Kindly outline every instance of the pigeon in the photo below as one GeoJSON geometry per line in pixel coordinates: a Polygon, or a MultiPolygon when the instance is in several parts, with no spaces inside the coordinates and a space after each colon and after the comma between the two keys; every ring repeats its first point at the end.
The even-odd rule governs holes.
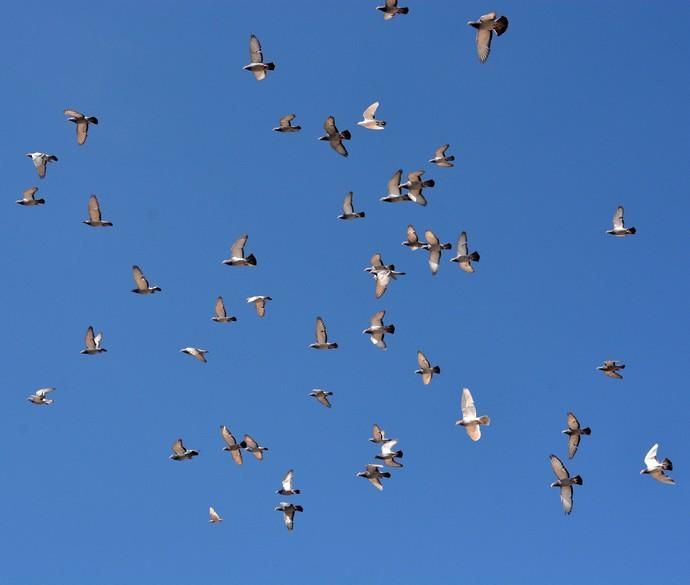
{"type": "Polygon", "coordinates": [[[613,229],[605,231],[606,233],[618,237],[623,237],[628,235],[632,235],[636,234],[636,227],[625,228],[624,223],[624,209],[622,206],[618,206],[614,214],[612,222],[613,224],[613,229]]]}
{"type": "Polygon", "coordinates": [[[568,458],[572,459],[576,454],[582,435],[590,435],[592,430],[588,427],[582,428],[577,418],[572,412],[567,412],[567,429],[562,431],[562,433],[568,435],[568,458]]]}
{"type": "Polygon", "coordinates": [[[214,322],[223,323],[227,323],[237,321],[237,318],[234,316],[228,316],[227,313],[222,296],[218,296],[215,306],[215,316],[211,318],[214,322]]]}
{"type": "Polygon", "coordinates": [[[619,363],[614,360],[605,360],[601,366],[597,367],[597,370],[602,371],[605,375],[609,377],[618,379],[622,379],[624,377],[617,371],[625,368],[625,364],[619,363]]]}
{"type": "Polygon", "coordinates": [[[170,459],[176,461],[186,460],[190,460],[194,457],[199,455],[199,451],[185,448],[181,438],[178,438],[172,446],[173,454],[169,456],[170,459]]]}
{"type": "Polygon", "coordinates": [[[309,345],[310,348],[321,350],[337,349],[339,345],[335,342],[328,342],[327,332],[324,321],[321,317],[317,316],[316,319],[316,328],[315,330],[316,342],[309,345]]]}
{"type": "Polygon", "coordinates": [[[102,220],[100,208],[96,195],[90,195],[87,208],[89,219],[83,221],[83,223],[92,227],[110,227],[114,225],[111,222],[102,220]]]}
{"type": "Polygon", "coordinates": [[[450,243],[441,244],[439,238],[430,230],[425,230],[425,238],[427,242],[425,247],[429,252],[429,258],[428,262],[433,276],[436,275],[439,269],[442,250],[448,250],[452,247],[450,243]]]}
{"type": "Polygon", "coordinates": [[[551,467],[558,480],[554,482],[549,487],[560,487],[560,498],[565,514],[571,514],[573,503],[573,485],[582,485],[583,481],[580,475],[570,477],[568,471],[562,462],[557,456],[552,454],[550,457],[551,467]]]}
{"type": "Polygon", "coordinates": [[[432,163],[439,167],[449,168],[455,165],[451,162],[455,160],[455,156],[446,156],[445,153],[450,145],[448,144],[444,144],[436,149],[434,154],[434,158],[430,159],[428,162],[432,163]]]}
{"type": "Polygon", "coordinates": [[[52,387],[47,387],[45,388],[41,388],[37,390],[32,394],[27,397],[27,399],[34,404],[41,405],[48,405],[53,404],[54,400],[45,397],[56,389],[52,387]]]}
{"type": "Polygon", "coordinates": [[[405,182],[399,185],[400,188],[404,188],[408,190],[407,196],[414,202],[422,206],[427,206],[427,201],[423,194],[423,188],[431,188],[435,186],[435,181],[431,179],[425,181],[421,178],[424,173],[423,169],[408,174],[408,181],[405,182]]]}
{"type": "Polygon", "coordinates": [[[333,392],[328,391],[320,389],[315,389],[309,393],[309,396],[316,398],[319,403],[328,408],[331,408],[331,404],[328,397],[333,395],[333,392]]]}
{"type": "Polygon", "coordinates": [[[43,179],[45,177],[47,164],[51,162],[57,162],[58,158],[54,155],[45,153],[37,152],[27,153],[26,156],[31,158],[34,165],[37,170],[39,178],[43,179]]]}
{"type": "Polygon", "coordinates": [[[364,271],[368,272],[372,275],[376,282],[375,287],[375,296],[377,299],[381,298],[386,291],[391,280],[396,280],[398,276],[407,274],[395,270],[395,264],[383,265],[380,253],[375,253],[370,260],[371,266],[365,268],[364,271]]]}
{"type": "Polygon", "coordinates": [[[369,334],[371,337],[371,342],[377,347],[382,350],[386,350],[387,348],[384,339],[385,333],[395,334],[395,325],[389,325],[385,326],[383,323],[383,318],[385,315],[385,310],[383,311],[379,311],[372,316],[369,327],[363,331],[363,334],[369,334]]]}
{"type": "Polygon", "coordinates": [[[485,415],[478,418],[473,398],[468,388],[464,388],[461,399],[462,418],[454,424],[464,426],[471,440],[477,442],[481,437],[481,425],[490,425],[490,417],[485,415]]]}
{"type": "Polygon", "coordinates": [[[377,444],[379,443],[383,443],[389,440],[389,439],[385,437],[385,431],[378,425],[374,422],[372,429],[372,436],[369,441],[377,444]]]}
{"type": "Polygon", "coordinates": [[[472,261],[477,262],[480,260],[480,256],[478,252],[474,250],[470,255],[467,239],[467,234],[463,231],[459,236],[456,247],[456,256],[450,260],[453,262],[457,262],[460,268],[464,271],[472,274],[475,270],[471,263],[472,261]]]}
{"type": "Polygon", "coordinates": [[[382,491],[383,489],[382,478],[391,478],[391,472],[381,472],[382,466],[377,464],[368,464],[365,471],[356,473],[356,476],[366,478],[377,490],[382,491]]]}
{"type": "Polygon", "coordinates": [[[273,131],[283,133],[292,133],[297,132],[301,130],[301,126],[298,125],[294,126],[291,125],[292,120],[294,120],[296,116],[294,113],[283,116],[279,121],[279,126],[272,129],[273,131]]]}
{"type": "Polygon", "coordinates": [[[209,351],[207,350],[194,347],[186,347],[179,350],[181,352],[189,355],[193,357],[199,361],[207,364],[207,360],[205,354],[209,351]]]}
{"type": "Polygon", "coordinates": [[[22,193],[22,198],[15,201],[17,204],[25,206],[33,206],[46,204],[44,198],[35,198],[35,194],[38,190],[38,188],[34,186],[27,189],[22,193]]]}
{"type": "Polygon", "coordinates": [[[379,106],[379,102],[378,101],[371,104],[363,113],[363,120],[356,123],[359,125],[367,129],[374,130],[383,130],[387,122],[375,119],[375,113],[379,106]]]}
{"type": "Polygon", "coordinates": [[[263,460],[263,452],[269,449],[261,446],[249,435],[245,434],[242,443],[245,450],[253,454],[257,460],[263,460]]]}
{"type": "Polygon", "coordinates": [[[64,114],[68,116],[68,120],[76,124],[76,129],[77,145],[83,145],[86,141],[90,124],[98,125],[99,121],[95,116],[87,116],[77,111],[69,109],[64,109],[64,114]]]}
{"type": "Polygon", "coordinates": [[[135,283],[137,288],[131,290],[134,293],[144,295],[153,294],[162,290],[160,287],[156,286],[151,287],[148,282],[139,266],[135,265],[132,268],[132,272],[135,283]]]}
{"type": "Polygon", "coordinates": [[[299,495],[302,491],[298,489],[293,489],[293,482],[294,472],[291,468],[286,474],[282,481],[282,488],[274,493],[285,496],[299,495]]]}
{"type": "Polygon", "coordinates": [[[346,194],[346,195],[343,201],[343,213],[336,217],[341,220],[350,220],[365,217],[365,212],[355,212],[353,205],[353,192],[351,191],[346,194]]]}
{"type": "Polygon", "coordinates": [[[383,202],[395,203],[402,202],[413,201],[408,194],[402,194],[400,187],[400,182],[402,174],[402,169],[398,169],[388,181],[387,186],[388,194],[378,199],[383,202]]]}
{"type": "Polygon", "coordinates": [[[242,449],[246,448],[246,443],[242,442],[238,443],[230,431],[224,424],[220,426],[221,435],[226,445],[222,450],[230,452],[231,455],[236,464],[241,465],[243,464],[242,449]]]}
{"type": "Polygon", "coordinates": [[[411,224],[407,226],[406,236],[406,240],[400,244],[412,250],[428,249],[428,243],[420,242],[418,236],[414,227],[411,224]]]}
{"type": "Polygon", "coordinates": [[[263,56],[260,42],[254,34],[251,34],[249,43],[250,59],[250,63],[242,68],[251,71],[258,82],[266,78],[267,72],[275,70],[275,64],[271,62],[267,63],[263,63],[263,56]]]}
{"type": "Polygon", "coordinates": [[[292,531],[294,527],[294,516],[296,512],[303,512],[303,507],[300,505],[295,505],[291,503],[281,502],[278,507],[275,508],[275,511],[279,511],[283,512],[284,521],[286,526],[289,531],[292,531]]]}
{"type": "Polygon", "coordinates": [[[489,56],[493,34],[494,30],[499,37],[508,29],[508,19],[504,16],[497,18],[496,12],[491,12],[480,17],[478,21],[469,21],[467,24],[477,29],[476,38],[476,49],[481,63],[485,63],[489,56]]]}
{"type": "Polygon", "coordinates": [[[231,247],[231,257],[222,261],[223,264],[231,266],[256,266],[257,262],[255,256],[251,254],[245,258],[244,252],[244,248],[248,239],[248,235],[243,233],[240,238],[233,243],[231,247]]]}
{"type": "Polygon", "coordinates": [[[209,523],[216,524],[217,524],[223,521],[223,519],[216,511],[213,507],[209,507],[209,523]]]}
{"type": "Polygon", "coordinates": [[[434,374],[440,374],[441,371],[439,366],[434,366],[432,367],[429,361],[423,352],[419,351],[417,353],[417,358],[418,364],[420,369],[414,371],[416,374],[420,374],[424,385],[428,385],[432,380],[434,374]]]}
{"type": "Polygon", "coordinates": [[[266,305],[267,301],[271,301],[273,299],[269,296],[258,295],[247,298],[247,303],[254,303],[258,317],[264,317],[266,312],[266,305]]]}
{"type": "Polygon", "coordinates": [[[396,15],[401,14],[408,14],[410,8],[404,7],[398,7],[398,0],[385,0],[385,4],[382,6],[377,6],[376,9],[384,13],[384,20],[389,20],[393,19],[396,15]]]}
{"type": "Polygon", "coordinates": [[[324,123],[324,130],[326,131],[326,135],[320,137],[319,140],[324,141],[328,141],[333,149],[339,154],[345,157],[348,157],[348,152],[342,141],[351,139],[351,133],[347,130],[339,132],[335,124],[335,120],[333,116],[329,116],[324,123]]]}
{"type": "Polygon", "coordinates": [[[662,483],[673,485],[675,481],[664,473],[664,471],[673,471],[673,466],[671,460],[667,458],[660,462],[658,461],[657,456],[658,444],[654,444],[645,456],[644,461],[646,468],[640,471],[640,475],[648,474],[654,479],[662,483]]]}
{"type": "Polygon", "coordinates": [[[395,458],[403,458],[403,450],[394,450],[395,445],[398,443],[398,439],[392,439],[385,442],[381,445],[381,454],[374,457],[377,459],[383,461],[385,466],[396,468],[404,467],[401,463],[395,460],[395,458]]]}
{"type": "Polygon", "coordinates": [[[103,338],[103,333],[101,332],[94,336],[94,331],[92,326],[88,326],[85,336],[85,348],[79,352],[82,354],[93,355],[108,351],[100,346],[103,338]]]}

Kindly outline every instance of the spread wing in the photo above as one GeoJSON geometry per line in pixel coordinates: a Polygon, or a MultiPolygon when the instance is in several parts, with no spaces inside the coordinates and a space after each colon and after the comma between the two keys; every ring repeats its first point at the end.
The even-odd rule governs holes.
{"type": "Polygon", "coordinates": [[[283,490],[288,491],[292,491],[293,480],[294,472],[291,468],[287,473],[282,481],[282,484],[283,490]]]}
{"type": "Polygon", "coordinates": [[[373,103],[363,112],[363,118],[366,120],[374,119],[375,118],[375,114],[379,106],[379,102],[378,101],[373,103]]]}
{"type": "Polygon", "coordinates": [[[580,424],[578,420],[575,415],[571,412],[567,412],[567,423],[568,429],[573,430],[579,430],[580,428],[580,424]]]}
{"type": "Polygon", "coordinates": [[[316,331],[315,331],[317,343],[322,344],[327,344],[327,333],[324,321],[321,317],[317,317],[316,320],[316,331]]]}
{"type": "Polygon", "coordinates": [[[44,397],[51,392],[55,390],[55,388],[51,387],[45,387],[47,388],[42,388],[36,391],[35,395],[40,397],[42,398],[44,397]]]}
{"type": "Polygon", "coordinates": [[[248,239],[248,234],[243,234],[239,239],[235,241],[231,247],[231,256],[234,258],[244,258],[244,247],[248,239]]]}
{"type": "Polygon", "coordinates": [[[432,274],[435,275],[438,271],[440,263],[441,256],[441,252],[440,248],[435,248],[429,251],[429,264],[432,274]]]}
{"type": "Polygon", "coordinates": [[[333,116],[328,116],[324,124],[324,129],[329,137],[335,136],[339,134],[337,128],[335,124],[335,120],[333,116]]]}
{"type": "Polygon", "coordinates": [[[263,63],[263,58],[261,46],[260,42],[256,36],[253,33],[250,37],[249,45],[250,59],[250,63],[263,63]]]}
{"type": "Polygon", "coordinates": [[[94,339],[94,343],[96,348],[100,348],[103,337],[103,335],[102,331],[95,335],[94,339]]]}
{"type": "Polygon", "coordinates": [[[257,313],[259,317],[264,317],[266,312],[266,300],[262,298],[260,298],[255,301],[255,305],[257,313]]]}
{"type": "Polygon", "coordinates": [[[345,146],[342,142],[340,139],[337,141],[330,140],[330,144],[335,151],[339,154],[345,157],[347,157],[349,154],[345,146]]]}
{"type": "Polygon", "coordinates": [[[244,436],[244,442],[247,446],[249,448],[255,449],[258,447],[258,443],[250,436],[246,434],[244,436]]]}
{"type": "Polygon", "coordinates": [[[377,490],[382,491],[383,489],[383,485],[379,477],[377,476],[371,476],[366,478],[368,479],[368,480],[377,490]]]}
{"type": "Polygon", "coordinates": [[[614,229],[624,229],[624,209],[621,205],[616,210],[613,217],[613,225],[614,229]]]}
{"type": "Polygon", "coordinates": [[[380,299],[386,291],[387,287],[390,282],[390,272],[387,270],[382,270],[375,274],[376,281],[375,292],[375,298],[380,299]]]}
{"type": "Polygon", "coordinates": [[[664,473],[662,469],[658,469],[650,473],[651,477],[656,480],[662,483],[673,485],[675,482],[673,479],[666,475],[664,473]]]}
{"type": "Polygon", "coordinates": [[[279,126],[282,128],[288,128],[290,127],[290,123],[296,116],[293,112],[293,114],[289,114],[279,119],[279,126]]]}
{"type": "Polygon", "coordinates": [[[64,115],[68,117],[73,117],[71,118],[79,119],[84,118],[84,114],[75,110],[69,109],[65,109],[64,111],[64,115]]]}
{"type": "Polygon", "coordinates": [[[187,449],[183,446],[182,439],[178,439],[172,446],[172,451],[173,451],[175,455],[182,456],[186,453],[187,449]]]}
{"type": "Polygon", "coordinates": [[[425,233],[425,238],[428,243],[432,245],[437,245],[439,244],[439,240],[437,236],[430,230],[426,230],[425,233]]]}
{"type": "Polygon", "coordinates": [[[580,434],[571,434],[568,439],[568,456],[571,460],[575,455],[579,446],[581,438],[580,434]]]}
{"type": "Polygon", "coordinates": [[[461,400],[461,408],[464,419],[472,419],[476,418],[477,413],[473,398],[469,389],[464,387],[461,400]]]}
{"type": "Polygon", "coordinates": [[[659,465],[657,457],[658,444],[654,444],[645,456],[644,460],[645,466],[649,469],[653,468],[659,465]]]}
{"type": "Polygon", "coordinates": [[[148,290],[149,284],[142,271],[137,265],[133,265],[132,271],[133,277],[136,285],[139,290],[148,290]]]}
{"type": "Polygon", "coordinates": [[[92,326],[89,326],[86,332],[85,337],[85,347],[88,349],[96,349],[96,345],[94,335],[94,331],[92,326]]]}
{"type": "Polygon", "coordinates": [[[569,473],[562,462],[557,456],[552,454],[550,457],[551,466],[554,473],[559,480],[564,480],[569,478],[569,473]]]}
{"type": "Polygon", "coordinates": [[[353,201],[353,192],[349,191],[346,195],[343,202],[343,210],[344,214],[354,214],[353,201]]]}
{"type": "Polygon", "coordinates": [[[24,200],[33,200],[35,194],[38,190],[38,188],[34,186],[27,189],[23,192],[22,196],[24,200]]]}
{"type": "Polygon", "coordinates": [[[417,354],[417,358],[418,364],[421,369],[426,369],[430,368],[430,363],[429,361],[423,353],[424,352],[418,351],[417,354]]]}
{"type": "Polygon", "coordinates": [[[567,486],[560,486],[560,499],[565,513],[570,514],[572,510],[573,502],[573,488],[571,484],[567,486]]]}
{"type": "Polygon", "coordinates": [[[376,443],[381,442],[383,439],[383,432],[381,428],[376,424],[373,424],[372,429],[372,437],[376,443]]]}
{"type": "Polygon", "coordinates": [[[326,394],[324,393],[320,393],[316,395],[316,398],[322,405],[326,407],[331,408],[331,404],[326,394]]]}
{"type": "Polygon", "coordinates": [[[372,316],[370,321],[371,327],[379,327],[383,326],[383,319],[385,315],[385,310],[376,313],[372,316]]]}
{"type": "Polygon", "coordinates": [[[218,296],[215,306],[215,313],[217,318],[224,319],[227,317],[227,314],[222,296],[218,296]]]}
{"type": "Polygon", "coordinates": [[[471,439],[476,442],[481,438],[481,431],[480,424],[473,424],[465,425],[466,432],[471,439]]]}
{"type": "Polygon", "coordinates": [[[410,200],[421,206],[427,206],[427,200],[423,195],[421,189],[411,189],[407,194],[410,200]]]}
{"type": "Polygon", "coordinates": [[[82,146],[86,141],[88,132],[88,128],[89,124],[85,119],[83,119],[76,122],[76,129],[77,143],[82,146]]]}
{"type": "Polygon", "coordinates": [[[213,507],[209,507],[209,518],[211,522],[216,523],[221,521],[222,520],[220,516],[215,510],[213,507]]]}
{"type": "Polygon", "coordinates": [[[46,160],[43,156],[32,159],[38,173],[39,178],[44,178],[46,174],[46,160]]]}
{"type": "Polygon", "coordinates": [[[370,263],[373,268],[378,269],[384,268],[381,255],[380,253],[375,253],[371,258],[370,263]]]}
{"type": "Polygon", "coordinates": [[[400,195],[401,193],[400,187],[399,187],[402,175],[402,169],[398,169],[389,180],[387,185],[388,195],[400,195]]]}
{"type": "Polygon", "coordinates": [[[467,235],[465,231],[462,231],[458,239],[456,247],[457,255],[462,256],[468,256],[468,249],[467,235]]]}
{"type": "Polygon", "coordinates": [[[223,439],[228,447],[233,447],[237,445],[237,442],[234,436],[230,431],[225,425],[221,425],[220,429],[221,431],[221,435],[223,439]]]}
{"type": "Polygon", "coordinates": [[[408,225],[407,228],[407,242],[411,244],[415,244],[418,243],[418,236],[415,229],[412,225],[408,225]]]}
{"type": "Polygon", "coordinates": [[[485,29],[481,28],[477,30],[476,37],[476,49],[481,63],[485,63],[489,56],[493,33],[491,29],[485,29]]]}
{"type": "Polygon", "coordinates": [[[435,154],[435,158],[443,158],[445,157],[445,153],[449,147],[451,145],[447,144],[444,144],[436,149],[435,154]]]}
{"type": "Polygon", "coordinates": [[[421,182],[421,178],[424,173],[423,169],[418,171],[410,172],[408,175],[408,181],[411,183],[421,182]]]}
{"type": "Polygon", "coordinates": [[[381,455],[386,456],[391,455],[395,450],[394,448],[398,441],[397,439],[392,439],[383,443],[381,447],[381,455]]]}
{"type": "Polygon", "coordinates": [[[96,223],[101,221],[101,214],[99,205],[96,195],[91,195],[88,201],[88,212],[89,220],[96,223]]]}

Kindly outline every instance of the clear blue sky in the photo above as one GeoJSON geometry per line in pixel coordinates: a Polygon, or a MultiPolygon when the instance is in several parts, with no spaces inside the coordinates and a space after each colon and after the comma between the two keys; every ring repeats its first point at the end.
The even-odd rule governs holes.
{"type": "Polygon", "coordinates": [[[0,420],[4,450],[0,582],[16,584],[224,583],[263,584],[456,583],[688,583],[690,526],[688,414],[688,261],[690,86],[687,2],[502,2],[407,1],[411,14],[385,23],[375,0],[347,2],[43,2],[6,5],[1,26],[4,125],[0,149],[5,210],[0,214],[3,387],[0,420]],[[445,253],[439,275],[431,277],[424,254],[400,247],[408,222],[454,243],[463,229],[482,257],[474,275],[463,274],[445,253]],[[570,409],[593,430],[568,468],[584,477],[570,518],[561,509],[547,455],[566,456],[565,415],[570,409]],[[356,475],[378,452],[367,440],[374,421],[399,440],[406,456],[381,494],[356,475]],[[379,204],[390,175],[425,168],[438,185],[428,192],[429,206],[379,204]],[[468,21],[494,9],[511,20],[485,66],[478,62],[468,21]],[[239,435],[249,433],[270,449],[262,463],[248,457],[240,468],[222,450],[221,423],[239,435]],[[275,508],[282,475],[293,467],[304,511],[289,534],[275,508]],[[471,388],[480,412],[493,418],[477,445],[456,425],[462,386],[471,388]],[[362,269],[375,251],[407,273],[377,302],[372,280],[362,269]],[[674,464],[675,488],[638,475],[645,452],[655,441],[674,464]],[[347,160],[316,140],[329,114],[353,134],[347,160]],[[243,69],[252,31],[277,69],[261,84],[243,69]],[[382,353],[360,332],[380,308],[397,329],[382,353]],[[246,231],[257,269],[223,267],[231,243],[246,231]],[[70,107],[101,118],[81,148],[62,110],[70,107]],[[96,193],[113,229],[92,229],[82,224],[89,194],[96,193]],[[131,264],[139,264],[163,293],[147,298],[131,294],[131,264]],[[316,314],[324,316],[338,351],[310,351],[316,314]],[[89,324],[104,331],[107,355],[81,356],[83,333],[89,324]],[[620,240],[604,234],[619,203],[638,235],[620,240]],[[377,99],[387,129],[374,133],[355,126],[364,108],[377,99]],[[429,388],[414,373],[418,348],[443,369],[429,388]],[[40,182],[25,152],[50,152],[61,158],[40,182]],[[365,220],[336,221],[344,194],[352,189],[365,220]],[[454,169],[438,169],[425,162],[446,141],[457,158],[454,169]],[[167,460],[177,436],[202,455],[190,463],[167,460]],[[303,131],[289,136],[270,132],[280,116],[294,111],[303,131]],[[627,363],[623,381],[610,380],[594,370],[606,358],[627,363]],[[225,326],[209,321],[219,293],[239,322],[225,326]],[[43,208],[22,208],[12,202],[32,184],[47,201],[43,208]],[[40,386],[56,386],[52,407],[35,407],[24,398],[40,386]],[[261,320],[244,298],[259,293],[274,297],[261,320]],[[318,386],[335,392],[331,411],[307,396],[318,386]],[[177,351],[188,344],[210,350],[206,366],[177,351]],[[209,504],[226,519],[220,527],[206,524],[209,504]]]}

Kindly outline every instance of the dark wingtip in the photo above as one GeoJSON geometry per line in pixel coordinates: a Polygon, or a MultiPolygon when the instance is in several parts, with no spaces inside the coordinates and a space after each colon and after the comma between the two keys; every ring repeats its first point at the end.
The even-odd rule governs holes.
{"type": "Polygon", "coordinates": [[[334,342],[332,346],[333,349],[337,349],[338,347],[338,343],[334,342]]]}
{"type": "Polygon", "coordinates": [[[301,493],[301,490],[294,490],[294,493],[298,495],[299,494],[301,493]]]}
{"type": "Polygon", "coordinates": [[[391,324],[386,329],[387,332],[393,334],[395,331],[395,325],[391,324]]]}

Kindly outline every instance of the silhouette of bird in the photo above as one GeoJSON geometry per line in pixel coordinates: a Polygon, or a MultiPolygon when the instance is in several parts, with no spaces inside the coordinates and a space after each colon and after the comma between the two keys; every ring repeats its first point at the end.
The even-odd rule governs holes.
{"type": "Polygon", "coordinates": [[[398,169],[389,180],[387,184],[387,188],[388,194],[380,198],[380,201],[392,203],[404,202],[413,201],[408,194],[403,194],[400,187],[400,182],[402,174],[402,169],[398,169]]]}
{"type": "Polygon", "coordinates": [[[231,246],[231,257],[222,261],[223,264],[231,266],[256,266],[257,262],[255,256],[251,254],[245,257],[244,248],[248,239],[248,234],[242,234],[231,246]]]}
{"type": "Polygon", "coordinates": [[[242,442],[238,443],[233,435],[225,424],[220,426],[221,435],[226,445],[223,449],[224,451],[228,451],[231,455],[236,464],[241,465],[243,464],[242,449],[246,448],[246,443],[242,442]]]}
{"type": "Polygon", "coordinates": [[[356,123],[359,125],[367,129],[374,130],[383,130],[387,122],[375,119],[375,114],[379,106],[379,102],[378,101],[371,104],[363,113],[363,120],[356,123]]]}
{"type": "Polygon", "coordinates": [[[300,505],[296,505],[291,503],[281,502],[278,507],[275,508],[275,511],[281,511],[283,514],[284,522],[288,530],[292,531],[294,527],[294,517],[296,512],[303,512],[303,507],[300,505]]]}
{"type": "Polygon", "coordinates": [[[259,445],[252,437],[245,433],[243,442],[241,443],[245,446],[243,448],[248,452],[252,453],[256,459],[261,461],[263,458],[263,452],[270,450],[267,448],[259,445]]]}
{"type": "Polygon", "coordinates": [[[223,521],[223,519],[216,511],[213,507],[209,507],[209,523],[216,524],[217,524],[223,521]]]}
{"type": "Polygon", "coordinates": [[[389,20],[393,19],[396,15],[400,14],[404,15],[409,13],[409,7],[398,7],[398,0],[385,0],[385,4],[381,6],[377,6],[376,9],[384,13],[384,20],[389,20]]]}
{"type": "Polygon", "coordinates": [[[436,275],[439,269],[442,252],[442,250],[448,250],[452,247],[450,243],[446,243],[442,244],[436,234],[430,230],[425,230],[425,238],[427,242],[425,247],[429,252],[429,258],[428,262],[433,276],[436,275]]]}
{"type": "Polygon", "coordinates": [[[381,443],[385,442],[389,440],[385,435],[385,431],[378,425],[374,422],[372,429],[372,436],[368,441],[375,443],[381,443]]]}
{"type": "Polygon", "coordinates": [[[94,331],[92,326],[88,326],[85,336],[85,348],[79,352],[82,354],[93,355],[108,351],[106,349],[101,347],[103,337],[103,333],[101,332],[94,336],[94,331]]]}
{"type": "Polygon", "coordinates": [[[356,476],[366,478],[377,490],[382,491],[383,489],[382,478],[391,478],[391,473],[386,471],[382,472],[381,470],[383,466],[376,464],[368,464],[365,471],[356,473],[356,476]]]}
{"type": "Polygon", "coordinates": [[[227,323],[237,321],[237,318],[234,316],[228,316],[224,303],[222,296],[218,296],[215,306],[215,316],[210,319],[216,322],[223,323],[227,323]]]}
{"type": "Polygon", "coordinates": [[[282,488],[274,493],[281,495],[286,496],[298,495],[302,492],[298,489],[293,489],[293,484],[294,472],[291,468],[283,478],[282,483],[282,488]]]}
{"type": "Polygon", "coordinates": [[[619,363],[614,360],[605,360],[601,366],[597,367],[597,370],[602,371],[606,376],[617,379],[621,379],[624,377],[617,372],[625,368],[625,364],[619,363]]]}
{"type": "Polygon", "coordinates": [[[636,228],[634,227],[626,228],[624,224],[624,208],[620,205],[616,210],[614,214],[612,222],[613,224],[613,229],[605,231],[606,233],[614,236],[620,237],[624,237],[628,235],[632,235],[636,234],[636,228]]]}
{"type": "Polygon", "coordinates": [[[199,361],[207,364],[207,360],[205,354],[209,351],[207,350],[194,347],[186,347],[179,350],[180,352],[184,353],[193,357],[199,361]]]}
{"type": "Polygon", "coordinates": [[[272,300],[272,297],[263,295],[255,295],[247,298],[247,303],[252,304],[252,302],[255,306],[258,317],[264,317],[266,313],[266,306],[267,302],[272,300]]]}
{"type": "Polygon", "coordinates": [[[309,396],[313,397],[320,403],[327,408],[331,408],[331,404],[328,397],[333,395],[333,392],[320,389],[315,389],[309,393],[309,396]]]}
{"type": "Polygon", "coordinates": [[[46,398],[49,393],[53,392],[56,389],[52,387],[48,387],[44,388],[41,388],[37,390],[32,394],[27,397],[27,399],[34,404],[41,405],[48,405],[53,404],[54,400],[46,398]]]}
{"type": "Polygon", "coordinates": [[[392,439],[384,442],[381,446],[381,454],[374,457],[377,459],[383,461],[385,466],[396,468],[404,467],[401,463],[395,460],[395,458],[403,458],[403,450],[395,450],[394,448],[398,441],[397,439],[392,439]]]}
{"type": "Polygon", "coordinates": [[[395,330],[395,326],[391,324],[387,326],[383,324],[383,319],[385,315],[385,311],[379,311],[373,315],[370,321],[370,325],[367,329],[363,330],[363,334],[369,334],[372,343],[380,349],[385,350],[387,349],[384,339],[386,333],[394,334],[395,330]]]}
{"type": "Polygon", "coordinates": [[[463,231],[459,236],[456,247],[456,256],[450,260],[453,262],[457,262],[460,268],[465,272],[472,273],[475,271],[471,261],[478,262],[480,259],[480,255],[476,250],[470,254],[467,239],[467,234],[463,231]]]}
{"type": "Polygon", "coordinates": [[[322,318],[317,316],[316,319],[316,326],[315,330],[316,342],[309,345],[310,348],[321,350],[337,349],[339,345],[335,342],[328,342],[327,330],[324,322],[322,318]]]}
{"type": "Polygon", "coordinates": [[[431,188],[435,186],[435,182],[433,179],[425,180],[421,180],[424,173],[423,169],[408,174],[408,181],[400,184],[400,188],[404,188],[408,190],[407,196],[414,202],[422,206],[427,206],[427,201],[423,194],[423,188],[431,188]]]}

